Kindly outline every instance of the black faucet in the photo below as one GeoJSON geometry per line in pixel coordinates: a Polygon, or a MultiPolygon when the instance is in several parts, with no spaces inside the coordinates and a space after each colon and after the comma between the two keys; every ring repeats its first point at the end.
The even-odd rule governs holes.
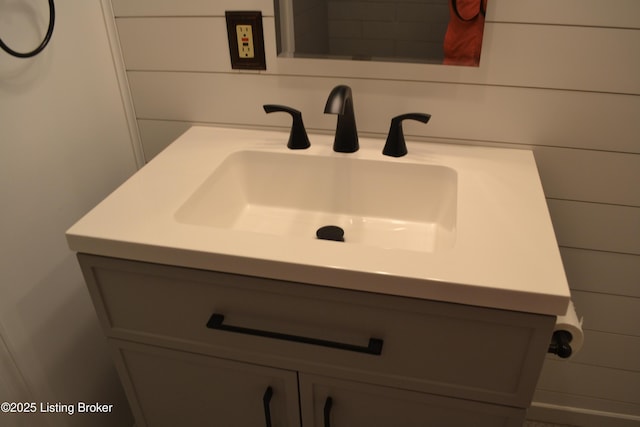
{"type": "Polygon", "coordinates": [[[338,115],[337,125],[333,147],[334,151],[348,153],[356,152],[359,148],[358,138],[353,105],[352,91],[350,87],[343,85],[339,85],[332,90],[327,100],[324,113],[338,115]]]}

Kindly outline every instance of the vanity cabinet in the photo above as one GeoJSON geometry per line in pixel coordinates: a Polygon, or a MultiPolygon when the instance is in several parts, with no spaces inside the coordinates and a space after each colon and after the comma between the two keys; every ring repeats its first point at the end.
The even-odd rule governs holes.
{"type": "Polygon", "coordinates": [[[268,405],[273,426],[335,427],[450,426],[521,426],[535,388],[556,317],[364,292],[194,269],[81,254],[77,255],[97,312],[114,353],[116,365],[139,427],[210,425],[249,427],[270,425],[265,414],[265,391],[273,390],[268,405]]]}

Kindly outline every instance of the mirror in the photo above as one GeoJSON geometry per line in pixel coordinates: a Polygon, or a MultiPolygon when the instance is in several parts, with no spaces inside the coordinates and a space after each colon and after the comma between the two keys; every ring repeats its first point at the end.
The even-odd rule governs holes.
{"type": "Polygon", "coordinates": [[[286,57],[346,59],[368,61],[413,62],[437,64],[479,66],[487,0],[274,0],[277,34],[278,56],[286,57]]]}

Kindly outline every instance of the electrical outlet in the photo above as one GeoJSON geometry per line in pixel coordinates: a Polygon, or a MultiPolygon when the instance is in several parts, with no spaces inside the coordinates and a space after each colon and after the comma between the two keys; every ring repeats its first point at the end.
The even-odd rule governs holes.
{"type": "Polygon", "coordinates": [[[225,11],[231,62],[232,69],[251,69],[266,70],[263,29],[262,26],[262,16],[260,11],[225,11]]]}
{"type": "Polygon", "coordinates": [[[240,58],[254,58],[255,56],[252,26],[244,24],[245,25],[236,25],[237,40],[239,49],[239,54],[240,58]]]}

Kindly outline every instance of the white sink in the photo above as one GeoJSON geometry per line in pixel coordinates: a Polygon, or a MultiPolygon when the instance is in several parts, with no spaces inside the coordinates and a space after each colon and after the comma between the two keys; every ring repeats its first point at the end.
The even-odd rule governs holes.
{"type": "Polygon", "coordinates": [[[293,152],[278,153],[254,151],[240,151],[232,154],[213,172],[176,213],[176,220],[186,223],[284,236],[295,239],[316,239],[316,229],[329,224],[343,228],[345,242],[391,249],[401,249],[430,252],[451,248],[455,240],[457,182],[455,170],[444,166],[416,164],[402,164],[380,160],[355,159],[351,157],[311,156],[293,152]]]}
{"type": "Polygon", "coordinates": [[[287,150],[288,132],[205,127],[192,127],[66,232],[70,248],[78,252],[355,290],[552,315],[565,314],[570,295],[532,151],[407,141],[408,154],[400,158],[382,156],[384,138],[360,138],[360,150],[354,153],[337,153],[332,150],[333,135],[310,134],[311,147],[304,150],[287,150]],[[316,229],[331,224],[344,229],[344,242],[316,239],[316,229]]]}

